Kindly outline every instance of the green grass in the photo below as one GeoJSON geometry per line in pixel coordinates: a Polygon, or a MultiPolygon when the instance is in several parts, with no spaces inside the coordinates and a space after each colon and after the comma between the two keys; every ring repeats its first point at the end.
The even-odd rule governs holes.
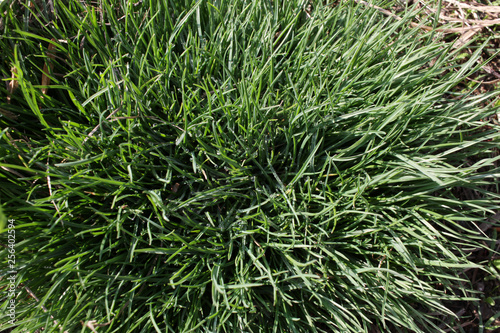
{"type": "MultiPolygon", "coordinates": [[[[483,246],[487,251],[492,241],[476,228],[499,209],[497,157],[493,154],[500,141],[499,128],[481,121],[495,110],[481,104],[495,95],[458,95],[450,92],[465,76],[475,71],[478,52],[460,66],[453,58],[462,52],[430,38],[437,35],[408,28],[409,12],[403,21],[394,21],[371,9],[346,0],[334,6],[315,5],[309,15],[303,1],[101,1],[83,6],[81,1],[54,1],[55,10],[2,3],[1,72],[8,79],[16,67],[18,87],[6,103],[7,87],[1,84],[0,197],[6,217],[16,220],[17,322],[13,331],[92,331],[85,323],[103,324],[97,332],[367,332],[377,326],[381,331],[427,332],[453,326],[452,322],[440,323],[435,313],[454,315],[443,303],[468,299],[466,269],[482,266],[467,259],[467,250],[483,246]],[[41,77],[44,64],[53,64],[48,94],[42,94],[41,77]],[[467,200],[457,195],[461,191],[475,191],[477,198],[467,200]],[[55,59],[48,57],[49,43],[55,45],[55,59]],[[26,285],[38,299],[28,296],[26,285]]],[[[1,249],[2,277],[7,276],[7,249],[1,249]]],[[[2,293],[2,310],[9,304],[2,293]]]]}

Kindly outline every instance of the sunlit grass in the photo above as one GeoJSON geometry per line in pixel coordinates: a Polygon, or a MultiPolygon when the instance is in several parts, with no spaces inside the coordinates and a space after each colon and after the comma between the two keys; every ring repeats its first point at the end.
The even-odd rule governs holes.
{"type": "MultiPolygon", "coordinates": [[[[480,121],[493,110],[479,106],[488,96],[455,96],[449,91],[475,68],[477,54],[461,66],[452,60],[459,51],[404,23],[384,17],[375,10],[346,1],[332,6],[315,5],[310,13],[300,1],[195,1],[102,1],[102,11],[92,3],[54,1],[56,10],[1,5],[5,35],[0,39],[2,76],[9,78],[16,67],[18,88],[0,107],[18,117],[1,117],[0,161],[2,182],[0,193],[6,215],[17,220],[18,283],[26,284],[40,300],[36,303],[21,286],[17,300],[19,330],[90,331],[89,322],[103,332],[367,332],[374,326],[383,331],[440,331],[432,312],[447,313],[442,301],[463,298],[467,283],[463,270],[479,266],[468,261],[464,249],[486,246],[489,240],[476,228],[498,209],[498,195],[487,190],[499,175],[492,152],[498,146],[499,130],[480,121]],[[52,64],[48,94],[42,94],[41,79],[45,62],[52,64]],[[481,199],[467,200],[456,196],[459,188],[481,192],[481,199]],[[48,56],[49,43],[55,45],[55,58],[48,56]]],[[[2,96],[8,96],[8,87],[1,85],[2,96]]]]}

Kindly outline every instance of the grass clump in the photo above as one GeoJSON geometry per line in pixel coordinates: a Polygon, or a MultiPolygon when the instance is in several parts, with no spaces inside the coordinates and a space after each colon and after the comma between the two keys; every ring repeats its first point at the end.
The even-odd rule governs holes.
{"type": "Polygon", "coordinates": [[[434,42],[431,34],[407,27],[406,18],[395,23],[375,10],[347,1],[331,5],[315,4],[312,8],[301,1],[136,1],[101,0],[99,4],[80,1],[53,1],[54,8],[3,3],[2,75],[15,78],[0,88],[4,98],[0,150],[1,199],[6,216],[16,219],[17,245],[17,320],[14,330],[74,331],[99,326],[99,332],[365,332],[377,328],[383,331],[440,331],[434,313],[450,313],[442,302],[463,299],[468,281],[461,271],[478,265],[467,260],[466,252],[490,241],[475,228],[498,209],[498,195],[488,189],[499,172],[491,153],[498,146],[499,130],[480,121],[492,111],[478,105],[489,96],[454,96],[448,92],[472,71],[476,55],[462,66],[453,62],[457,51],[447,44],[434,42]],[[457,193],[466,189],[480,193],[480,199],[463,200],[457,193]]]}

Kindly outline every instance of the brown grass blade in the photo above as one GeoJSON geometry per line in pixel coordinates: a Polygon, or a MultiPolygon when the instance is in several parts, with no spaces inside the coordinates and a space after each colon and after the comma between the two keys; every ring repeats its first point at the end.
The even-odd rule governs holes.
{"type": "MultiPolygon", "coordinates": [[[[55,50],[55,45],[51,43],[48,47],[47,54],[47,58],[48,58],[44,65],[41,81],[41,85],[43,86],[41,90],[43,94],[46,94],[48,90],[50,83],[50,79],[49,75],[52,71],[54,66],[53,61],[55,59],[55,55],[54,48],[55,50]],[[49,68],[50,66],[50,70],[49,72],[49,68]]],[[[51,41],[56,41],[53,37],[51,41]]]]}
{"type": "Polygon", "coordinates": [[[12,67],[11,70],[11,79],[8,84],[7,88],[8,92],[7,99],[7,103],[10,104],[11,96],[18,86],[17,75],[17,69],[16,67],[12,67]]]}
{"type": "Polygon", "coordinates": [[[500,6],[484,6],[486,5],[478,6],[474,6],[464,3],[462,3],[456,0],[444,0],[450,3],[459,8],[469,9],[487,13],[500,13],[500,6]]]}

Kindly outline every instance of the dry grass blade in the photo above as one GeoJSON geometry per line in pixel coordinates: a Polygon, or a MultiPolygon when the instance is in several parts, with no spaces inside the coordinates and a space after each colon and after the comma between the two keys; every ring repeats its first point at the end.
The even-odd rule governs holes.
{"type": "MultiPolygon", "coordinates": [[[[468,31],[481,29],[484,25],[477,25],[468,27],[452,28],[440,28],[434,29],[431,27],[413,22],[409,22],[411,26],[417,28],[427,31],[431,31],[434,30],[438,32],[442,32],[446,34],[449,33],[464,33],[468,31]]],[[[356,3],[361,4],[376,9],[382,13],[386,15],[390,16],[397,20],[402,20],[402,18],[387,10],[375,5],[370,4],[362,0],[355,0],[356,3]]],[[[493,24],[498,24],[500,22],[496,22],[493,24]]]]}
{"type": "Polygon", "coordinates": [[[112,322],[110,322],[103,324],[98,324],[96,320],[92,320],[84,323],[83,321],[81,322],[83,326],[88,327],[92,332],[97,333],[96,329],[94,328],[99,327],[103,327],[108,325],[112,322]]]}
{"type": "Polygon", "coordinates": [[[467,42],[469,40],[478,32],[482,29],[481,28],[474,30],[470,30],[462,34],[462,36],[457,40],[456,41],[453,46],[455,48],[459,48],[465,45],[467,42]]]}
{"type": "Polygon", "coordinates": [[[446,1],[450,3],[451,3],[459,8],[470,9],[482,12],[489,13],[500,13],[500,6],[483,6],[485,5],[478,6],[474,6],[464,3],[462,3],[456,0],[444,0],[446,1]]]}
{"type": "Polygon", "coordinates": [[[11,79],[9,83],[8,84],[7,91],[8,89],[7,103],[9,103],[10,105],[11,96],[18,86],[18,82],[16,78],[17,76],[17,69],[16,67],[12,67],[11,70],[11,79]]]}
{"type": "Polygon", "coordinates": [[[478,24],[482,26],[490,26],[500,24],[500,19],[488,20],[483,20],[467,19],[463,19],[455,18],[443,15],[440,15],[440,18],[446,21],[450,22],[463,23],[474,24],[478,24]]]}
{"type": "MultiPolygon", "coordinates": [[[[97,124],[93,129],[83,141],[82,144],[86,144],[85,143],[88,139],[88,138],[92,137],[95,132],[99,129],[100,124],[97,124]]],[[[113,116],[115,114],[122,108],[120,107],[116,109],[111,113],[111,114],[106,117],[106,121],[107,120],[113,116]]]]}
{"type": "Polygon", "coordinates": [[[499,78],[500,80],[500,74],[491,67],[487,65],[486,65],[483,67],[486,72],[490,74],[491,74],[497,78],[499,78]]]}
{"type": "MultiPolygon", "coordinates": [[[[29,295],[37,302],[41,302],[40,301],[36,295],[34,293],[29,287],[25,285],[24,288],[29,295]]],[[[62,327],[59,324],[57,320],[51,315],[50,314],[51,319],[53,319],[55,325],[58,325],[61,329],[62,331],[62,327]]],[[[43,305],[41,305],[41,307],[44,312],[48,312],[48,309],[43,305]]],[[[64,331],[64,333],[68,333],[68,331],[64,331]]]]}
{"type": "MultiPolygon", "coordinates": [[[[472,24],[478,24],[482,26],[490,26],[498,24],[500,24],[500,19],[486,19],[482,20],[478,19],[466,19],[463,17],[452,17],[440,13],[439,18],[444,21],[455,23],[472,24]]],[[[422,2],[428,11],[432,13],[436,13],[438,11],[437,10],[428,6],[424,3],[422,2]]]]}
{"type": "Polygon", "coordinates": [[[0,166],[0,168],[13,174],[21,178],[25,178],[25,176],[24,176],[15,170],[4,166],[0,166]]]}
{"type": "MultiPolygon", "coordinates": [[[[18,116],[12,112],[4,109],[2,108],[0,108],[0,115],[1,115],[13,120],[16,120],[18,116]]],[[[7,99],[8,103],[10,103],[10,96],[8,96],[7,99]]]]}
{"type": "MultiPolygon", "coordinates": [[[[474,26],[458,28],[439,28],[435,29],[435,31],[442,32],[446,34],[449,33],[463,33],[468,31],[481,29],[484,26],[478,25],[474,26]]],[[[411,21],[411,26],[423,29],[427,31],[432,31],[433,29],[434,28],[428,26],[422,25],[412,22],[411,21]]]]}
{"type": "MultiPolygon", "coordinates": [[[[41,90],[43,94],[46,94],[48,90],[48,86],[50,85],[50,78],[49,76],[53,69],[54,65],[52,62],[55,58],[54,49],[55,49],[55,45],[51,43],[48,47],[47,54],[48,59],[47,60],[44,65],[41,82],[41,84],[43,87],[41,90]],[[50,66],[50,71],[49,69],[50,66]]],[[[54,42],[56,41],[53,37],[52,40],[54,42]]]]}
{"type": "Polygon", "coordinates": [[[500,24],[500,19],[497,19],[493,20],[465,20],[470,23],[475,23],[479,24],[483,26],[490,26],[500,24]]]}

